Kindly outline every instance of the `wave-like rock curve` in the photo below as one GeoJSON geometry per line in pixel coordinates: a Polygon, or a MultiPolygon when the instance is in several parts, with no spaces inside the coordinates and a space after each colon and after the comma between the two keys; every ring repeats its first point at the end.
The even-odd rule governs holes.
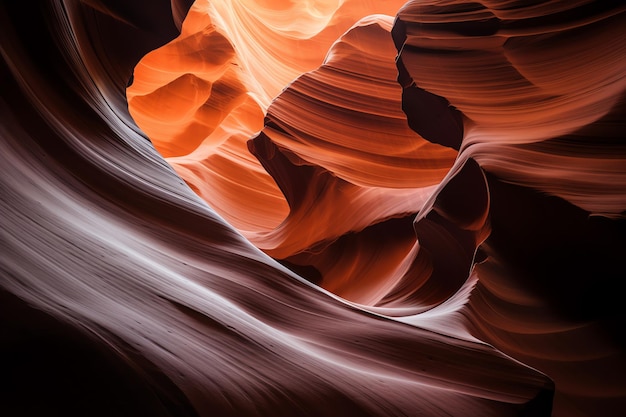
{"type": "Polygon", "coordinates": [[[2,56],[0,185],[2,190],[0,286],[1,355],[6,383],[0,404],[9,415],[300,415],[482,415],[505,416],[618,415],[625,404],[623,314],[619,308],[624,246],[623,130],[624,125],[623,9],[592,2],[519,4],[507,2],[408,2],[391,21],[401,4],[346,1],[302,2],[153,2],[150,9],[113,0],[0,5],[2,56]],[[297,51],[306,43],[315,53],[299,61],[297,51]]]}

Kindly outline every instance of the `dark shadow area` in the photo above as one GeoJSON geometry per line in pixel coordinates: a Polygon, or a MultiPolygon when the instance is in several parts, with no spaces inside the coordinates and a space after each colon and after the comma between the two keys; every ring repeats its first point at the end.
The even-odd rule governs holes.
{"type": "Polygon", "coordinates": [[[105,344],[84,332],[61,322],[41,311],[33,309],[12,294],[0,290],[0,366],[1,372],[0,399],[0,416],[37,417],[46,416],[75,417],[133,417],[140,416],[153,417],[186,416],[195,417],[196,413],[180,390],[143,357],[140,370],[137,364],[133,366],[107,348],[105,344]],[[146,368],[154,370],[149,376],[144,373],[146,368]]]}
{"type": "Polygon", "coordinates": [[[626,324],[626,314],[623,307],[623,282],[626,277],[626,220],[614,220],[604,217],[594,216],[558,197],[546,195],[531,189],[503,182],[491,174],[487,174],[491,198],[491,217],[492,232],[487,242],[489,246],[514,269],[519,271],[528,279],[525,283],[530,290],[547,300],[564,319],[575,321],[600,320],[608,324],[606,329],[626,347],[626,339],[621,330],[626,324]]]}

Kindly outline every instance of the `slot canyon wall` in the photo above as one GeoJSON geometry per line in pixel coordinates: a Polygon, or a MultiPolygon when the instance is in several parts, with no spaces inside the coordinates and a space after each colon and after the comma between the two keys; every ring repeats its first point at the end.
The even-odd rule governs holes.
{"type": "Polygon", "coordinates": [[[626,277],[626,7],[618,2],[589,1],[221,0],[127,2],[116,0],[53,0],[33,3],[5,2],[0,6],[1,75],[0,114],[0,279],[1,415],[14,416],[621,416],[626,408],[626,345],[622,282],[626,277]]]}

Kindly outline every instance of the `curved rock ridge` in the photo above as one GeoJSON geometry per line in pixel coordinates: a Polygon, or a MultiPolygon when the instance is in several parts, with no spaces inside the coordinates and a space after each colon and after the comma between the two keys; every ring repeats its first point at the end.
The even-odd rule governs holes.
{"type": "Polygon", "coordinates": [[[290,82],[303,73],[317,68],[323,61],[332,43],[363,16],[374,13],[394,14],[404,1],[340,1],[336,0],[292,2],[288,1],[217,1],[199,0],[193,4],[183,24],[180,35],[163,47],[150,52],[137,64],[133,83],[127,90],[130,113],[158,150],[194,190],[227,220],[241,231],[251,233],[268,231],[278,226],[287,216],[288,208],[280,191],[258,162],[247,150],[245,141],[263,128],[263,117],[270,102],[290,82]]]}
{"type": "Polygon", "coordinates": [[[0,296],[2,369],[9,386],[1,392],[2,415],[49,415],[268,416],[459,414],[515,415],[549,409],[552,386],[548,378],[485,345],[401,323],[352,305],[303,280],[256,249],[185,185],[135,126],[122,99],[126,81],[141,56],[176,35],[177,19],[185,5],[155,2],[151,14],[121,2],[53,2],[34,5],[14,2],[0,5],[3,85],[0,106],[1,127],[0,182],[2,190],[0,296]]]}
{"type": "MultiPolygon", "coordinates": [[[[133,84],[128,89],[129,107],[135,118],[148,134],[157,128],[153,143],[191,187],[258,247],[334,293],[359,303],[373,305],[382,300],[402,277],[405,271],[417,250],[415,235],[409,217],[415,215],[451,167],[458,152],[422,139],[409,128],[402,110],[400,87],[394,62],[396,51],[389,33],[393,22],[391,16],[373,15],[361,19],[333,43],[321,67],[299,77],[281,92],[268,109],[264,128],[250,150],[261,161],[260,165],[242,145],[261,118],[262,105],[249,98],[266,94],[254,88],[261,76],[245,69],[242,40],[235,34],[242,29],[223,17],[244,13],[234,4],[227,14],[219,4],[197,2],[190,10],[179,37],[164,47],[148,54],[137,67],[133,84]],[[231,101],[225,102],[215,87],[226,78],[239,80],[238,87],[231,89],[231,101]],[[396,226],[387,233],[382,226],[364,230],[382,222],[404,224],[400,239],[396,226]],[[217,124],[196,129],[187,124],[185,116],[217,124]],[[158,127],[158,123],[175,128],[186,126],[179,134],[158,127]],[[188,83],[190,77],[204,77],[205,84],[188,83]],[[198,132],[200,143],[194,143],[194,132],[198,132]],[[221,32],[233,38],[232,45],[221,32]],[[213,132],[203,139],[203,132],[213,132]]],[[[322,40],[312,37],[305,42],[319,44],[322,40]]],[[[282,31],[261,25],[259,30],[282,31]]],[[[333,12],[340,16],[347,12],[342,9],[333,12]]]]}
{"type": "Polygon", "coordinates": [[[623,133],[625,125],[624,6],[610,2],[428,1],[219,1],[157,0],[147,5],[116,0],[59,1],[35,3],[4,2],[0,7],[0,149],[0,356],[6,385],[0,394],[0,415],[301,416],[620,416],[626,407],[626,348],[621,285],[625,272],[626,236],[623,133]]]}
{"type": "Polygon", "coordinates": [[[554,416],[620,415],[626,401],[626,359],[624,338],[620,330],[626,321],[620,305],[621,283],[626,272],[623,256],[626,251],[626,189],[625,184],[626,150],[624,146],[626,70],[624,5],[601,2],[446,2],[410,1],[400,10],[392,32],[398,52],[399,80],[403,86],[403,106],[412,128],[430,140],[460,149],[459,161],[472,157],[487,174],[490,236],[478,251],[486,260],[475,268],[476,279],[467,304],[460,311],[474,336],[549,375],[555,381],[554,416]],[[438,118],[423,116],[429,105],[436,110],[438,118]],[[437,129],[440,121],[447,121],[448,129],[437,129]]]}
{"type": "Polygon", "coordinates": [[[309,268],[307,276],[334,293],[358,303],[375,305],[387,295],[405,273],[402,265],[409,263],[417,250],[415,233],[411,225],[412,219],[447,173],[456,157],[457,151],[425,141],[409,128],[401,108],[401,96],[394,63],[395,51],[389,32],[392,22],[389,17],[377,15],[363,19],[336,41],[321,67],[298,78],[277,97],[268,110],[264,128],[249,145],[252,152],[276,181],[291,208],[288,217],[273,231],[250,236],[251,241],[274,258],[309,268]]]}
{"type": "Polygon", "coordinates": [[[407,125],[406,117],[401,108],[401,90],[397,82],[397,70],[394,64],[396,52],[389,34],[392,23],[391,17],[378,15],[364,18],[334,43],[320,68],[303,75],[289,85],[273,102],[267,112],[266,127],[262,132],[276,144],[293,152],[311,164],[319,166],[333,173],[338,177],[361,187],[410,188],[428,187],[439,183],[451,166],[458,152],[431,143],[416,135],[407,125]]]}
{"type": "Polygon", "coordinates": [[[417,88],[444,98],[451,107],[462,113],[464,130],[463,144],[482,166],[508,181],[540,190],[563,198],[594,214],[621,218],[626,202],[624,195],[625,175],[624,150],[619,127],[623,122],[620,106],[626,86],[626,34],[620,30],[626,18],[624,5],[588,1],[525,5],[508,2],[454,2],[447,8],[428,1],[408,3],[401,9],[393,32],[396,45],[401,51],[398,62],[399,78],[408,96],[417,88]]]}

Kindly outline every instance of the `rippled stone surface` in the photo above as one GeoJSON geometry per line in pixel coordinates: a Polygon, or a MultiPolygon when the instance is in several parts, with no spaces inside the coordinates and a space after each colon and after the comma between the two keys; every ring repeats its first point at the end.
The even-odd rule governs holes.
{"type": "Polygon", "coordinates": [[[621,281],[626,274],[624,96],[626,84],[624,7],[607,2],[405,1],[155,1],[150,4],[92,0],[0,5],[1,74],[0,117],[0,228],[0,343],[5,390],[0,395],[3,415],[326,416],[364,415],[619,416],[626,405],[626,367],[621,281]]]}

